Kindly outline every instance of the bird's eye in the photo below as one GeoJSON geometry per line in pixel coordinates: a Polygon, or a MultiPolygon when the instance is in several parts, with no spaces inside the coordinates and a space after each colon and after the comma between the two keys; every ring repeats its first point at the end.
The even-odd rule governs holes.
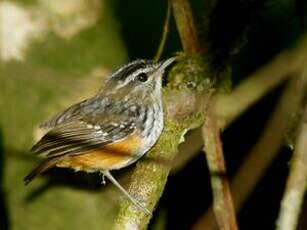
{"type": "Polygon", "coordinates": [[[141,74],[137,75],[137,79],[142,82],[145,82],[149,79],[148,78],[147,74],[143,73],[139,73],[141,74]]]}

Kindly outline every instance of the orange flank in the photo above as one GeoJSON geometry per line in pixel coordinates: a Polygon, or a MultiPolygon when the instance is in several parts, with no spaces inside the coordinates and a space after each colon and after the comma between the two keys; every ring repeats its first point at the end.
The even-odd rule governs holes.
{"type": "Polygon", "coordinates": [[[63,157],[56,165],[58,167],[71,168],[77,170],[91,171],[96,170],[107,170],[118,169],[125,166],[133,157],[133,155],[137,153],[141,146],[141,140],[139,136],[134,134],[123,140],[108,144],[99,149],[94,150],[83,154],[72,156],[63,157]]]}

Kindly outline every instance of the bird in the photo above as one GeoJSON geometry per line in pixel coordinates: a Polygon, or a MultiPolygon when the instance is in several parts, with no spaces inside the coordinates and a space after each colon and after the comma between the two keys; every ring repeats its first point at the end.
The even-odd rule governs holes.
{"type": "Polygon", "coordinates": [[[29,184],[32,180],[46,171],[54,167],[67,168],[77,171],[84,171],[88,173],[98,172],[107,178],[137,207],[146,213],[151,214],[140,202],[129,194],[112,175],[110,171],[126,167],[137,161],[155,145],[164,128],[162,98],[162,79],[166,68],[175,61],[177,57],[172,57],[157,63],[151,60],[138,59],[127,64],[120,68],[106,79],[103,85],[94,96],[72,105],[63,111],[57,114],[39,126],[49,130],[30,150],[36,154],[44,158],[43,162],[31,171],[24,179],[25,184],[29,184]]]}

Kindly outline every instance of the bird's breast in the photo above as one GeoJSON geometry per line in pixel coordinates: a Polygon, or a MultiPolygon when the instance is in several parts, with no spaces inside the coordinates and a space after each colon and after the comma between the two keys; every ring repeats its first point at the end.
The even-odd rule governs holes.
{"type": "Polygon", "coordinates": [[[156,143],[160,136],[163,129],[163,112],[162,105],[157,103],[153,106],[147,109],[145,113],[144,117],[142,117],[142,123],[141,134],[143,141],[143,145],[142,149],[140,149],[138,156],[142,156],[144,154],[156,143]]]}

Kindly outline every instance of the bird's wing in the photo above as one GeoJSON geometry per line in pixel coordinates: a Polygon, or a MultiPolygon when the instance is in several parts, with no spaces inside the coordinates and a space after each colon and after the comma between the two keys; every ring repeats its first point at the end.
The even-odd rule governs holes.
{"type": "Polygon", "coordinates": [[[65,110],[57,114],[45,122],[40,125],[41,128],[53,128],[64,123],[69,122],[73,120],[79,119],[95,110],[96,110],[99,106],[102,110],[107,104],[105,100],[94,97],[93,98],[87,99],[71,106],[69,107],[65,110]]]}
{"type": "Polygon", "coordinates": [[[136,109],[132,110],[119,100],[113,100],[109,98],[91,98],[91,99],[84,101],[70,107],[47,122],[43,124],[46,127],[51,127],[52,129],[44,135],[38,143],[33,146],[31,150],[36,153],[46,157],[54,157],[66,154],[79,154],[100,148],[105,145],[121,139],[127,136],[135,131],[136,127],[135,119],[138,112],[136,109]]]}
{"type": "Polygon", "coordinates": [[[51,130],[36,144],[31,149],[34,153],[39,154],[45,157],[49,158],[61,156],[66,155],[74,155],[86,153],[93,150],[98,149],[107,144],[114,142],[132,134],[135,130],[135,125],[133,121],[125,121],[123,120],[120,122],[93,124],[82,120],[80,121],[74,121],[62,124],[57,126],[51,130]]]}

